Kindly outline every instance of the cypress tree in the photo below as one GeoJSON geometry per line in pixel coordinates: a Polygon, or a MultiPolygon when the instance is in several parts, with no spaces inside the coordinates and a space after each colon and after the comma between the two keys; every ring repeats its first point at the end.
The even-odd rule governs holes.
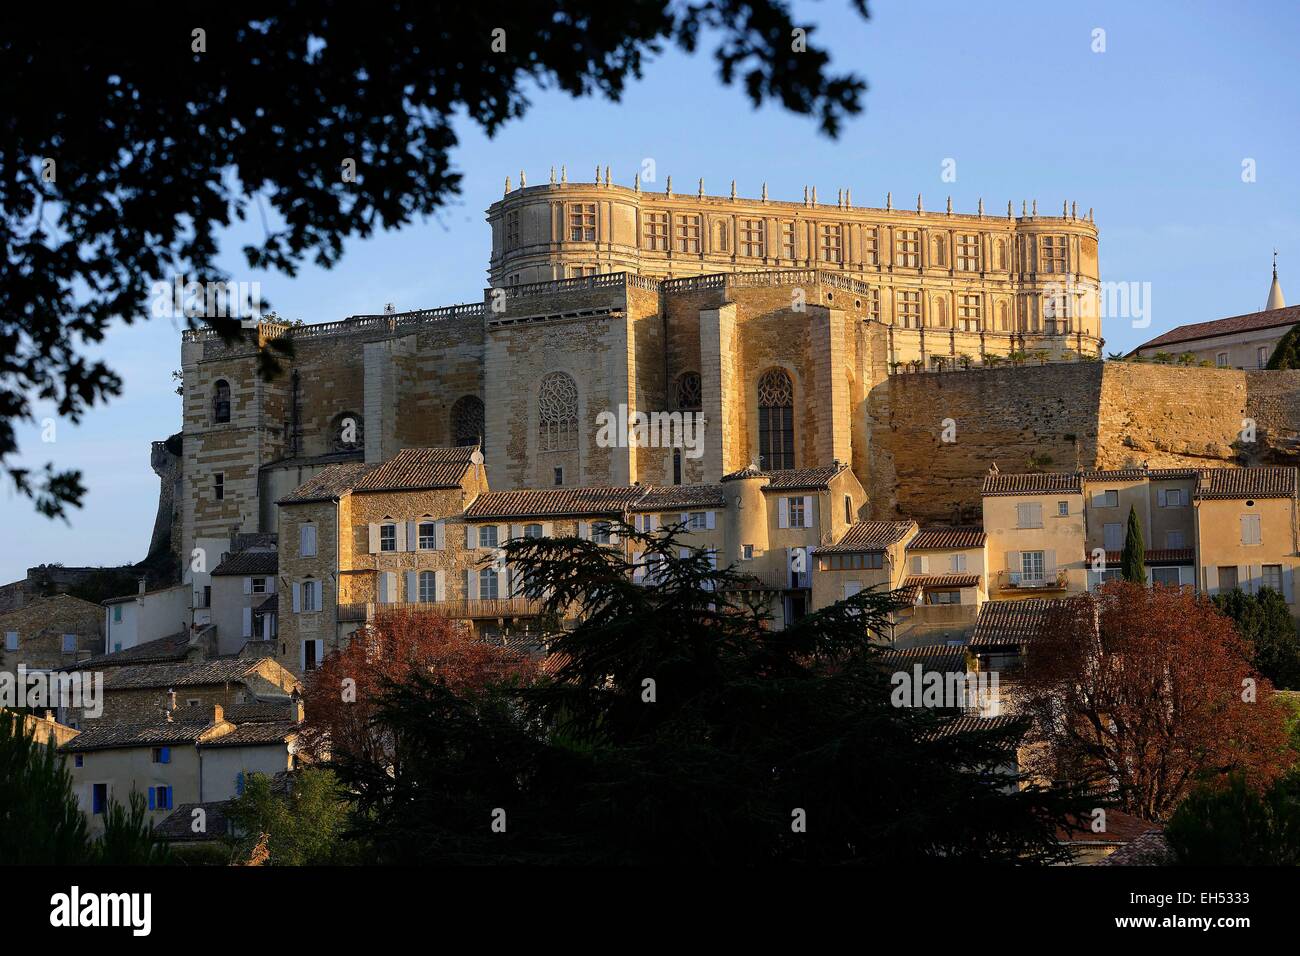
{"type": "Polygon", "coordinates": [[[1266,368],[1270,370],[1295,369],[1300,369],[1300,323],[1296,324],[1280,340],[1268,362],[1266,368]]]}
{"type": "Polygon", "coordinates": [[[1144,557],[1145,549],[1142,529],[1135,510],[1131,505],[1127,526],[1124,547],[1121,560],[1121,573],[1124,580],[1138,584],[1146,584],[1146,578],[1144,557]]]}

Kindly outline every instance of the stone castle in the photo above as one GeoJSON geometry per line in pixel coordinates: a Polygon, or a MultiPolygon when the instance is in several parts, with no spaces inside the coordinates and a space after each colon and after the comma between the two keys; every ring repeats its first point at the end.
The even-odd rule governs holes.
{"type": "Polygon", "coordinates": [[[614,186],[604,181],[511,188],[486,212],[494,240],[482,302],[305,325],[263,322],[232,343],[207,330],[186,332],[182,343],[184,418],[178,467],[162,465],[174,549],[185,556],[204,541],[226,542],[233,533],[276,530],[275,501],[333,462],[388,460],[401,448],[481,444],[492,488],[711,483],[750,464],[772,469],[850,464],[870,494],[869,515],[959,520],[978,505],[978,481],[992,460],[1018,469],[1035,454],[1051,468],[1233,464],[1242,419],[1255,413],[1266,437],[1287,431],[1296,392],[1274,374],[1102,364],[1098,304],[1097,229],[1091,214],[1037,215],[1037,204],[1007,216],[914,210],[858,208],[842,190],[835,204],[772,201],[680,194],[614,186]],[[705,426],[699,457],[662,447],[606,447],[596,439],[600,414],[700,412],[705,426]],[[257,349],[274,338],[289,338],[294,353],[276,378],[258,376],[257,349]],[[948,419],[956,426],[956,442],[940,440],[948,419]],[[1018,367],[988,368],[1010,357],[1018,367]]]}

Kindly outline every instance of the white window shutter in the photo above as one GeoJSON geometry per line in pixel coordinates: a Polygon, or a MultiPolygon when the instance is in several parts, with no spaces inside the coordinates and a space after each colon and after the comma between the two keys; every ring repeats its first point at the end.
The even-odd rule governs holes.
{"type": "Polygon", "coordinates": [[[406,603],[415,603],[419,602],[418,572],[414,571],[407,571],[405,574],[406,580],[405,584],[406,588],[406,593],[405,597],[406,603]]]}
{"type": "Polygon", "coordinates": [[[499,598],[507,598],[511,596],[510,588],[509,571],[503,564],[497,572],[498,594],[499,598]]]}
{"type": "Polygon", "coordinates": [[[922,573],[922,560],[920,555],[913,555],[911,561],[911,574],[918,574],[922,573]]]}
{"type": "Polygon", "coordinates": [[[498,539],[502,544],[507,540],[512,540],[523,537],[523,525],[513,524],[508,526],[509,530],[508,537],[498,539]]]}
{"type": "Polygon", "coordinates": [[[252,577],[243,577],[243,593],[247,595],[252,593],[252,577]]]}
{"type": "Polygon", "coordinates": [[[542,529],[543,536],[548,538],[553,537],[553,522],[543,522],[542,529]]]}
{"type": "Polygon", "coordinates": [[[510,529],[510,525],[500,525],[497,527],[498,539],[498,543],[502,544],[509,540],[506,536],[508,535],[510,529]]]}
{"type": "Polygon", "coordinates": [[[475,573],[473,569],[465,569],[465,594],[466,600],[475,600],[478,596],[474,585],[475,577],[475,573]]]}
{"type": "Polygon", "coordinates": [[[440,551],[445,549],[445,520],[438,520],[435,524],[435,548],[440,551]]]}
{"type": "Polygon", "coordinates": [[[579,538],[585,540],[590,539],[589,523],[584,521],[579,521],[577,526],[579,538]]]}
{"type": "Polygon", "coordinates": [[[306,672],[306,640],[300,642],[300,672],[306,672]]]}
{"type": "Polygon", "coordinates": [[[399,552],[404,552],[409,550],[407,542],[406,527],[406,523],[401,521],[397,521],[394,528],[395,550],[399,552]]]}
{"type": "Polygon", "coordinates": [[[655,514],[649,515],[649,530],[653,532],[659,530],[660,524],[659,519],[659,515],[655,514]]]}
{"type": "Polygon", "coordinates": [[[242,609],[242,636],[248,638],[252,636],[252,607],[246,607],[242,609]]]}
{"type": "Polygon", "coordinates": [[[1167,507],[1167,491],[1164,489],[1157,489],[1157,501],[1159,507],[1167,507]]]}
{"type": "Polygon", "coordinates": [[[437,570],[435,573],[435,601],[442,602],[446,600],[445,589],[445,570],[437,570]]]}
{"type": "Polygon", "coordinates": [[[680,522],[683,524],[689,524],[689,513],[683,511],[680,515],[680,522]]]}
{"type": "Polygon", "coordinates": [[[411,551],[417,551],[419,548],[419,529],[417,521],[408,521],[406,524],[406,550],[411,551]]]}
{"type": "Polygon", "coordinates": [[[1213,596],[1219,593],[1217,566],[1204,566],[1205,585],[1207,594],[1213,596]]]}
{"type": "Polygon", "coordinates": [[[1007,551],[1005,558],[1006,567],[1008,571],[1018,573],[1022,570],[1021,565],[1021,555],[1019,551],[1007,551]]]}
{"type": "Polygon", "coordinates": [[[715,530],[716,524],[716,514],[713,510],[706,512],[706,526],[707,530],[715,530]]]}
{"type": "Polygon", "coordinates": [[[276,579],[274,575],[266,577],[266,591],[268,594],[272,594],[276,593],[276,579]]]}
{"type": "Polygon", "coordinates": [[[814,527],[813,516],[813,498],[810,496],[803,496],[803,506],[804,522],[803,527],[808,528],[814,527]]]}
{"type": "Polygon", "coordinates": [[[368,528],[368,549],[371,554],[380,552],[380,536],[379,525],[376,523],[369,523],[368,528]]]}
{"type": "Polygon", "coordinates": [[[788,500],[784,497],[780,497],[778,501],[778,527],[784,529],[789,527],[789,521],[788,500]]]}
{"type": "Polygon", "coordinates": [[[472,525],[467,523],[465,527],[466,548],[471,550],[476,547],[475,532],[476,528],[472,525]]]}
{"type": "Polygon", "coordinates": [[[316,654],[315,656],[318,668],[323,661],[324,653],[324,642],[320,639],[314,641],[316,654]]]}
{"type": "Polygon", "coordinates": [[[301,606],[301,586],[299,582],[292,583],[292,609],[294,613],[299,613],[301,606]]]}
{"type": "Polygon", "coordinates": [[[1251,594],[1258,594],[1262,585],[1262,565],[1249,565],[1249,585],[1251,594]]]}
{"type": "Polygon", "coordinates": [[[1044,550],[1044,577],[1047,579],[1054,579],[1056,572],[1056,554],[1055,550],[1044,550]]]}
{"type": "Polygon", "coordinates": [[[1294,604],[1294,594],[1293,575],[1294,569],[1290,566],[1284,566],[1282,572],[1283,593],[1284,599],[1287,604],[1294,604]]]}

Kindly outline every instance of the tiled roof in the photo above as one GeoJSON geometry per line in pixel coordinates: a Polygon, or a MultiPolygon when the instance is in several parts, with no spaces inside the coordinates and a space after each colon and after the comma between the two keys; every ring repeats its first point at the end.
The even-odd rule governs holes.
{"type": "Polygon", "coordinates": [[[962,715],[947,721],[924,735],[922,739],[935,740],[942,739],[959,734],[1002,730],[1016,723],[1017,718],[1010,715],[1002,715],[990,717],[983,717],[975,715],[962,715]]]}
{"type": "Polygon", "coordinates": [[[68,666],[68,670],[77,670],[151,663],[182,661],[187,656],[189,636],[183,632],[167,637],[158,639],[119,651],[92,657],[68,666]]]}
{"type": "Polygon", "coordinates": [[[216,736],[202,742],[201,746],[205,748],[216,747],[253,746],[280,743],[299,732],[299,725],[293,720],[247,722],[237,726],[233,732],[216,736]]]}
{"type": "Polygon", "coordinates": [[[1061,473],[1038,473],[1016,474],[993,473],[986,475],[982,490],[983,496],[1055,494],[1066,493],[1081,493],[1081,480],[1077,474],[1061,473]]]}
{"type": "Polygon", "coordinates": [[[1124,812],[1116,808],[1107,808],[1105,812],[1105,829],[1100,832],[1095,832],[1089,824],[1079,828],[1071,828],[1061,827],[1057,829],[1057,839],[1063,842],[1094,844],[1115,844],[1126,845],[1146,833],[1159,832],[1158,825],[1124,812]]]}
{"type": "Polygon", "coordinates": [[[314,475],[301,485],[288,494],[278,499],[277,504],[289,504],[328,501],[349,492],[357,479],[371,467],[362,462],[355,461],[331,465],[314,475]]]}
{"type": "Polygon", "coordinates": [[[263,468],[316,467],[344,462],[361,462],[364,456],[364,451],[358,448],[349,450],[331,452],[319,455],[311,456],[302,455],[269,462],[261,466],[263,468]]]}
{"type": "Polygon", "coordinates": [[[230,835],[232,828],[227,813],[233,801],[210,801],[201,803],[186,803],[177,805],[173,812],[153,827],[153,834],[169,843],[199,842],[218,840],[230,835]],[[203,809],[205,825],[202,832],[194,832],[194,809],[203,809]]]}
{"type": "Polygon", "coordinates": [[[578,516],[589,515],[620,515],[644,495],[646,489],[638,486],[561,488],[491,492],[479,496],[465,512],[468,520],[485,520],[501,518],[578,516]]]}
{"type": "Polygon", "coordinates": [[[1100,470],[1086,470],[1080,473],[1083,481],[1140,481],[1148,479],[1155,480],[1186,479],[1195,479],[1200,472],[1196,468],[1171,468],[1151,469],[1143,467],[1133,467],[1131,468],[1100,470]]]}
{"type": "Polygon", "coordinates": [[[290,712],[293,701],[287,697],[278,701],[261,701],[253,703],[235,705],[224,709],[225,719],[238,725],[253,723],[284,722],[292,719],[290,712]]]}
{"type": "Polygon", "coordinates": [[[76,752],[93,750],[195,743],[211,728],[212,724],[198,721],[162,721],[145,724],[118,723],[102,720],[91,723],[88,727],[59,748],[59,752],[76,752]]]}
{"type": "MultiPolygon", "coordinates": [[[[1144,552],[1144,563],[1151,565],[1166,565],[1193,564],[1195,560],[1195,553],[1193,548],[1185,548],[1181,549],[1149,549],[1144,552]]],[[[1119,565],[1122,561],[1122,550],[1114,550],[1106,552],[1106,565],[1119,565]]]]}
{"type": "Polygon", "coordinates": [[[973,634],[969,643],[973,647],[1004,647],[1021,645],[1036,636],[1044,624],[1050,612],[1065,607],[1073,598],[1033,599],[1009,601],[989,601],[981,605],[973,634]]]}
{"type": "Polygon", "coordinates": [[[278,572],[278,551],[242,551],[227,557],[212,572],[213,576],[273,575],[278,572]]]}
{"type": "Polygon", "coordinates": [[[1129,355],[1141,350],[1149,350],[1157,347],[1201,339],[1293,325],[1300,321],[1300,305],[1245,314],[1231,317],[1179,326],[1138,346],[1129,355]]]}
{"type": "Polygon", "coordinates": [[[980,548],[986,544],[987,536],[981,527],[954,527],[952,528],[923,528],[906,544],[906,550],[950,550],[980,548]]]}
{"type": "Polygon", "coordinates": [[[955,573],[951,574],[909,575],[904,581],[902,587],[906,589],[911,588],[919,588],[923,590],[935,588],[968,587],[974,587],[979,585],[980,578],[978,574],[970,573],[955,573]]]}
{"type": "Polygon", "coordinates": [[[434,488],[454,488],[460,486],[466,471],[472,464],[471,457],[477,449],[476,445],[451,447],[405,448],[391,458],[373,468],[357,480],[352,490],[356,492],[395,491],[434,488]]]}
{"type": "Polygon", "coordinates": [[[277,549],[278,534],[274,532],[242,532],[235,535],[232,541],[232,552],[238,552],[255,549],[273,551],[277,549]]]}
{"type": "Polygon", "coordinates": [[[1152,829],[1138,836],[1100,861],[1095,865],[1112,866],[1155,866],[1169,864],[1171,855],[1171,849],[1162,830],[1152,829]]]}
{"type": "Polygon", "coordinates": [[[262,662],[257,659],[218,658],[210,660],[179,663],[140,664],[118,668],[105,676],[104,686],[106,690],[116,690],[166,688],[225,684],[239,681],[258,668],[262,662]]]}
{"type": "Polygon", "coordinates": [[[841,462],[832,465],[813,468],[801,469],[761,470],[752,465],[722,477],[722,482],[755,477],[768,477],[769,483],[765,489],[783,491],[819,489],[827,487],[831,479],[849,467],[841,462]]]}
{"type": "Polygon", "coordinates": [[[721,508],[725,506],[724,488],[719,484],[703,484],[699,485],[652,486],[647,489],[645,495],[632,506],[631,510],[647,512],[697,508],[721,508]]]}
{"type": "Polygon", "coordinates": [[[831,545],[816,548],[816,553],[875,551],[883,550],[907,536],[915,527],[915,521],[867,521],[850,525],[840,540],[831,545]]]}
{"type": "Polygon", "coordinates": [[[923,672],[938,671],[946,673],[967,671],[966,652],[964,646],[930,645],[901,649],[890,648],[882,651],[880,655],[881,662],[886,668],[901,669],[911,669],[914,665],[921,664],[923,672]]]}
{"type": "Polygon", "coordinates": [[[1297,491],[1297,469],[1293,467],[1250,467],[1246,468],[1221,468],[1209,469],[1203,472],[1195,496],[1200,499],[1242,499],[1292,497],[1297,491]]]}

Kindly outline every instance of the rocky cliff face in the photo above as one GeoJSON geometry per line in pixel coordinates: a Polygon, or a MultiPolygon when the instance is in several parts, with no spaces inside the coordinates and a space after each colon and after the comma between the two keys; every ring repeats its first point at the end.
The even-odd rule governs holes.
{"type": "Polygon", "coordinates": [[[149,559],[167,552],[179,559],[181,532],[181,517],[179,507],[179,496],[182,477],[181,434],[177,433],[165,440],[152,442],[151,467],[160,479],[159,500],[148,552],[149,559]]]}

